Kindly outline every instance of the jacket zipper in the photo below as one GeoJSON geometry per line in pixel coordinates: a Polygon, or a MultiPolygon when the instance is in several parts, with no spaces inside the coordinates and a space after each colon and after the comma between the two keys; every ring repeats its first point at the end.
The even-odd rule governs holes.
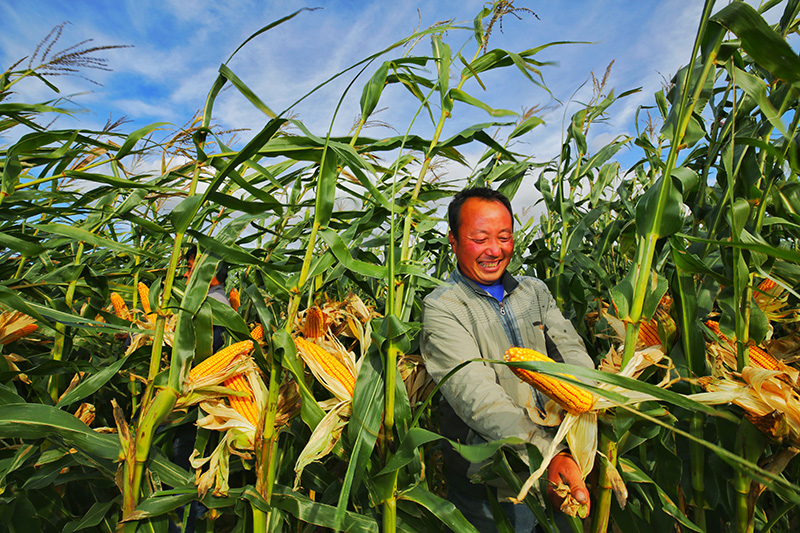
{"type": "MultiPolygon", "coordinates": [[[[545,406],[546,400],[543,394],[534,389],[532,392],[534,400],[538,409],[543,413],[545,412],[545,406]]],[[[493,297],[487,294],[482,294],[481,296],[489,298],[499,304],[500,315],[502,323],[507,324],[508,317],[505,310],[505,306],[502,300],[498,301],[493,297]]],[[[521,339],[517,339],[513,333],[513,329],[509,324],[507,330],[513,338],[511,340],[513,346],[520,346],[521,339]]]]}

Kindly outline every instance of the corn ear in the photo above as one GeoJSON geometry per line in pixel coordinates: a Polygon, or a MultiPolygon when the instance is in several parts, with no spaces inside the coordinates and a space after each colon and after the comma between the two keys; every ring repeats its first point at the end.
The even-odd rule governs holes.
{"type": "MultiPolygon", "coordinates": [[[[581,388],[562,381],[556,378],[516,367],[509,367],[518,377],[554,400],[571,414],[580,414],[589,410],[593,403],[593,397],[591,393],[581,388]]],[[[554,362],[552,359],[537,351],[525,348],[512,347],[505,352],[504,359],[507,362],[537,361],[554,362]]],[[[562,374],[566,377],[576,379],[568,374],[562,374]]]]}
{"type": "Polygon", "coordinates": [[[126,304],[120,295],[115,292],[111,292],[110,299],[115,311],[116,316],[121,319],[131,321],[130,313],[126,304]]]}
{"type": "Polygon", "coordinates": [[[777,286],[776,282],[770,279],[764,279],[757,287],[758,292],[766,293],[773,289],[777,286]]]}
{"type": "MultiPolygon", "coordinates": [[[[783,370],[781,363],[773,356],[758,346],[750,345],[748,348],[748,353],[749,365],[768,370],[781,371],[783,370]]],[[[712,320],[708,320],[704,324],[716,334],[722,341],[731,342],[721,331],[717,322],[712,320]]]]}
{"type": "Polygon", "coordinates": [[[781,371],[782,367],[776,358],[764,350],[757,346],[752,345],[748,347],[748,356],[750,365],[770,370],[781,371]]]}
{"type": "Polygon", "coordinates": [[[306,310],[305,320],[303,330],[305,337],[310,338],[317,338],[324,335],[326,328],[326,322],[324,312],[316,305],[306,310]]]}
{"type": "Polygon", "coordinates": [[[248,354],[253,348],[253,340],[244,340],[231,345],[219,351],[191,369],[189,376],[192,380],[217,373],[221,371],[227,367],[239,357],[248,354]]]}
{"type": "Polygon", "coordinates": [[[244,392],[248,396],[228,395],[228,399],[230,403],[231,407],[253,424],[253,426],[257,426],[259,414],[255,404],[253,392],[248,382],[242,374],[238,374],[224,381],[223,385],[238,392],[244,392]]]}
{"type": "Polygon", "coordinates": [[[648,322],[643,322],[640,324],[640,328],[638,336],[638,341],[645,347],[660,345],[661,341],[658,332],[658,327],[657,322],[655,319],[648,322]]]}
{"type": "Polygon", "coordinates": [[[263,339],[264,335],[264,333],[263,328],[261,324],[257,324],[251,331],[250,334],[251,338],[256,341],[259,342],[263,339]]]}
{"type": "Polygon", "coordinates": [[[323,348],[301,337],[296,337],[295,342],[297,347],[307,358],[312,359],[322,370],[328,376],[341,384],[346,390],[351,398],[352,397],[355,383],[355,377],[345,366],[340,360],[323,348]]]}
{"type": "Polygon", "coordinates": [[[239,291],[235,288],[232,288],[229,294],[228,298],[232,308],[237,312],[241,304],[240,295],[239,291]]]}
{"type": "Polygon", "coordinates": [[[151,312],[151,308],[149,300],[149,288],[142,282],[138,282],[138,290],[141,302],[142,308],[148,316],[151,312]]]}

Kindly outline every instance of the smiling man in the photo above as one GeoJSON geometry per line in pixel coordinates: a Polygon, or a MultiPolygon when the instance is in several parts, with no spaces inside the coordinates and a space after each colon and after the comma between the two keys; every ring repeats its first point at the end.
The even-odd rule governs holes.
{"type": "MultiPolygon", "coordinates": [[[[502,360],[504,352],[512,346],[534,349],[558,361],[593,368],[593,363],[572,324],[562,316],[545,284],[536,278],[511,276],[507,271],[514,250],[513,213],[508,197],[488,188],[470,188],[457,193],[448,208],[449,241],[459,265],[447,281],[424,299],[421,351],[427,370],[437,383],[461,362],[477,358],[502,360]]],[[[551,430],[535,423],[531,414],[548,400],[514,375],[507,366],[487,363],[470,363],[442,385],[440,432],[447,438],[467,444],[478,444],[516,436],[544,451],[552,440],[551,430]]],[[[482,466],[469,463],[448,446],[445,452],[445,473],[448,483],[448,498],[481,533],[497,531],[491,512],[486,486],[473,484],[469,479],[482,466]]],[[[565,452],[553,458],[548,468],[548,479],[565,481],[578,501],[589,505],[589,494],[574,460],[565,452]]],[[[489,489],[501,504],[518,533],[534,531],[535,517],[525,505],[514,505],[505,500],[515,493],[502,483],[496,483],[489,489]]],[[[518,449],[525,458],[524,447],[518,449]]]]}

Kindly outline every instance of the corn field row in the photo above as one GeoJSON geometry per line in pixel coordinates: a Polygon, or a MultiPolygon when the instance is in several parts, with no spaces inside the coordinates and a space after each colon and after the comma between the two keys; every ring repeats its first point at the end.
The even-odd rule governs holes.
{"type": "MultiPolygon", "coordinates": [[[[538,361],[508,364],[554,377],[566,374],[591,396],[591,408],[574,414],[551,402],[542,420],[569,448],[587,476],[593,504],[589,518],[568,509],[574,531],[795,531],[800,527],[797,448],[800,443],[800,293],[800,149],[800,60],[787,41],[800,24],[798,0],[769,1],[758,9],[738,0],[719,6],[706,0],[691,58],[637,118],[637,133],[590,151],[592,125],[614,113],[614,103],[628,96],[596,83],[594,96],[570,117],[558,158],[535,162],[516,142],[542,123],[541,117],[492,108],[476,98],[503,68],[544,87],[548,67],[539,56],[554,42],[517,52],[493,48],[488,31],[511,4],[487,4],[470,28],[442,24],[420,31],[329,78],[353,80],[343,98],[360,98],[361,119],[345,138],[311,131],[288,111],[273,111],[224,63],[195,123],[166,136],[160,123],[133,132],[62,130],[49,126],[59,102],[29,103],[14,85],[31,77],[53,88],[47,67],[86,67],[101,50],[75,50],[33,69],[14,64],[0,76],[0,354],[0,521],[11,531],[166,531],[170,520],[185,528],[191,501],[207,507],[197,531],[476,531],[443,495],[436,390],[419,358],[420,300],[454,268],[440,209],[463,184],[437,180],[432,168],[445,163],[465,168],[467,185],[488,185],[512,197],[534,177],[545,214],[516,226],[517,255],[509,270],[545,279],[564,314],[573,321],[596,363],[596,371],[538,361]],[[264,118],[264,127],[236,150],[212,124],[215,100],[225,87],[241,93],[264,118]],[[391,92],[408,91],[419,101],[406,133],[371,139],[362,130],[380,105],[391,105],[391,92]],[[177,464],[172,445],[180,430],[197,425],[189,468],[177,464]],[[486,111],[487,122],[453,132],[449,119],[470,106],[486,111]],[[230,266],[224,286],[232,307],[205,296],[222,260],[230,266]],[[192,276],[185,280],[184,252],[192,243],[200,250],[192,276]],[[630,169],[614,160],[623,149],[640,155],[630,169]],[[435,131],[429,138],[416,134],[415,121],[429,121],[435,131]],[[213,350],[213,327],[224,328],[225,347],[213,350]],[[771,26],[761,16],[766,9],[781,13],[780,22],[771,26]],[[467,164],[466,151],[483,151],[476,165],[467,164]],[[450,46],[466,37],[470,46],[450,46]]],[[[486,461],[483,479],[504,478],[549,531],[552,514],[536,472],[543,453],[529,445],[530,471],[505,441],[458,449],[470,462],[486,461]]],[[[250,37],[303,16],[299,10],[250,37]]]]}

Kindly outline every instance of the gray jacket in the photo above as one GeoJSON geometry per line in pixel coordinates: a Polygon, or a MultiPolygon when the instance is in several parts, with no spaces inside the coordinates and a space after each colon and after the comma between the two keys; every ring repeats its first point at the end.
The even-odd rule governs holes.
{"type": "MultiPolygon", "coordinates": [[[[421,351],[427,371],[437,383],[460,362],[475,358],[502,360],[505,351],[512,346],[531,348],[548,355],[555,360],[590,368],[594,367],[581,338],[571,323],[562,316],[546,285],[540,280],[530,277],[514,277],[507,273],[502,278],[506,295],[500,303],[456,269],[446,283],[433,290],[424,300],[421,351]]],[[[546,428],[535,424],[530,413],[546,401],[537,391],[514,375],[507,366],[479,362],[469,364],[449,379],[441,389],[443,396],[458,416],[481,440],[492,441],[508,437],[519,437],[544,451],[551,441],[552,435],[546,428]]]]}

